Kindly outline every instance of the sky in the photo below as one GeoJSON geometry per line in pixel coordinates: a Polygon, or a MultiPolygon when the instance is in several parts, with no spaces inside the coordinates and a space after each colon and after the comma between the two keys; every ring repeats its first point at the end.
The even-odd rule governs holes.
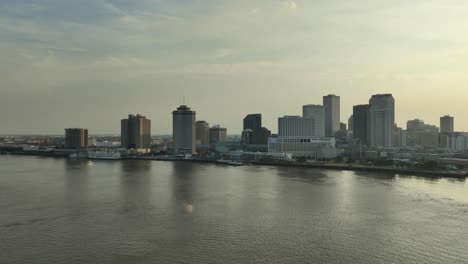
{"type": "Polygon", "coordinates": [[[418,118],[438,126],[440,116],[449,114],[455,117],[456,130],[468,132],[468,1],[464,0],[255,0],[137,0],[1,0],[0,5],[0,134],[60,134],[67,127],[87,127],[91,134],[120,133],[120,120],[132,112],[145,115],[152,120],[152,134],[168,134],[172,132],[171,111],[184,102],[197,112],[197,119],[227,127],[229,134],[240,134],[243,116],[250,113],[262,113],[265,126],[277,132],[277,117],[285,115],[300,115],[303,104],[321,104],[323,94],[341,95],[341,121],[346,123],[354,105],[367,103],[372,94],[392,93],[396,100],[396,122],[405,128],[407,120],[418,118]]]}

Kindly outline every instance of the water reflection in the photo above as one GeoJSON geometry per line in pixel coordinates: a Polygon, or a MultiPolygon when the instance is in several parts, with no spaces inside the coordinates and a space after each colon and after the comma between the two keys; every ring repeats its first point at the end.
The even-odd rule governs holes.
{"type": "Polygon", "coordinates": [[[173,183],[172,184],[174,192],[174,196],[175,205],[178,209],[180,211],[187,215],[191,215],[195,209],[193,196],[195,180],[194,175],[200,166],[196,164],[189,162],[173,162],[172,164],[173,174],[171,175],[173,183]]]}
{"type": "Polygon", "coordinates": [[[290,180],[294,180],[306,182],[322,182],[327,180],[327,174],[322,170],[308,168],[292,167],[278,167],[277,170],[277,175],[283,178],[290,180]]]}
{"type": "Polygon", "coordinates": [[[372,172],[361,171],[357,171],[353,173],[356,175],[365,178],[378,181],[384,180],[385,181],[395,181],[398,175],[396,174],[391,173],[387,173],[383,172],[384,173],[372,172]]]}
{"type": "Polygon", "coordinates": [[[89,165],[87,160],[79,159],[74,160],[72,159],[65,159],[64,162],[64,173],[65,195],[66,209],[72,214],[77,215],[83,215],[88,207],[88,202],[87,202],[89,187],[89,165]]]}
{"type": "Polygon", "coordinates": [[[120,162],[121,169],[120,176],[120,187],[122,203],[122,209],[123,213],[127,213],[131,211],[140,210],[144,210],[149,206],[151,199],[151,177],[152,163],[151,161],[137,160],[126,160],[120,162]]]}

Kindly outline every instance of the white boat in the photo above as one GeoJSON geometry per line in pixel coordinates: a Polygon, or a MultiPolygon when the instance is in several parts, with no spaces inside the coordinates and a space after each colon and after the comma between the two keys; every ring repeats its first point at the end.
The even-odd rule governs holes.
{"type": "Polygon", "coordinates": [[[112,151],[88,151],[88,159],[105,160],[119,160],[121,159],[121,155],[120,152],[112,151]]]}

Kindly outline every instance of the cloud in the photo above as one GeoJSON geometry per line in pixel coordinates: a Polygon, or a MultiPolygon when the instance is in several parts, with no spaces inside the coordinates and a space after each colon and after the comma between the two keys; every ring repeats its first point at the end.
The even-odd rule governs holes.
{"type": "Polygon", "coordinates": [[[282,2],[281,0],[281,5],[286,8],[291,9],[296,9],[297,7],[297,3],[293,0],[283,0],[282,2]]]}
{"type": "MultiPolygon", "coordinates": [[[[196,2],[157,0],[125,1],[91,0],[74,1],[52,0],[2,0],[0,7],[0,99],[8,91],[43,93],[52,99],[61,100],[54,92],[65,95],[83,87],[96,90],[110,98],[127,96],[126,86],[141,92],[142,87],[152,87],[157,103],[169,103],[164,97],[156,97],[158,89],[175,86],[188,90],[196,87],[218,92],[221,96],[228,89],[247,89],[260,94],[271,93],[283,96],[286,88],[295,91],[304,90],[307,95],[294,100],[294,93],[289,93],[292,101],[313,100],[322,93],[342,93],[348,103],[361,103],[350,100],[361,96],[367,101],[369,93],[376,91],[376,87],[390,87],[397,93],[399,87],[410,87],[415,94],[443,87],[442,91],[451,94],[458,89],[467,89],[468,82],[462,73],[468,72],[468,38],[465,33],[467,2],[456,0],[457,5],[435,1],[423,4],[418,1],[395,0],[384,4],[371,0],[356,0],[350,5],[338,0],[301,1],[297,0],[259,0],[252,6],[252,0],[196,2]],[[348,92],[350,79],[359,92],[348,92]],[[124,87],[121,91],[115,91],[115,86],[124,87]]],[[[121,107],[142,107],[124,100],[121,107]]],[[[230,120],[224,125],[235,128],[238,120],[230,120]]],[[[206,100],[218,101],[216,95],[206,95],[206,100]]],[[[0,104],[0,112],[8,112],[8,108],[0,104]]],[[[286,106],[295,109],[292,102],[286,106]]]]}

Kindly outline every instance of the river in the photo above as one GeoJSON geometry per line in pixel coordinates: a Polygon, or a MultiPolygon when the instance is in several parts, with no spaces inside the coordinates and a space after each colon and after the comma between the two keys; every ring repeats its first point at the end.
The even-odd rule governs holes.
{"type": "Polygon", "coordinates": [[[468,263],[468,186],[465,181],[450,179],[434,179],[387,174],[260,166],[229,167],[220,165],[183,162],[141,161],[94,161],[18,156],[0,156],[0,263],[68,263],[72,264],[101,263],[301,263],[468,263]]]}

